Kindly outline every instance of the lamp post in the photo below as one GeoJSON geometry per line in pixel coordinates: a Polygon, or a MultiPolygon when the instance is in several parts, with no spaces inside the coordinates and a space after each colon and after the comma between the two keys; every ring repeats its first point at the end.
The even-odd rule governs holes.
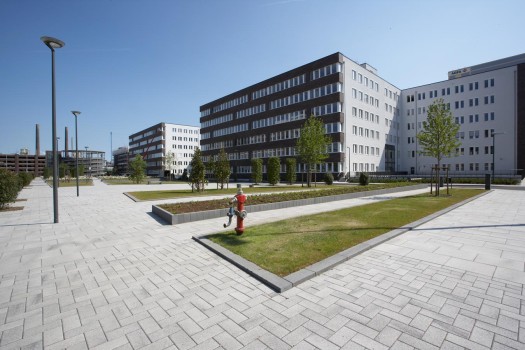
{"type": "Polygon", "coordinates": [[[52,148],[53,158],[53,197],[54,219],[54,223],[59,223],[58,206],[58,177],[57,170],[58,166],[56,138],[56,119],[55,76],[55,60],[54,55],[55,49],[61,48],[66,44],[60,40],[50,37],[44,36],[40,38],[51,51],[52,61],[52,142],[53,150],[52,148]]]}
{"type": "Polygon", "coordinates": [[[75,145],[76,150],[75,167],[76,181],[77,197],[79,197],[79,181],[78,162],[78,135],[77,120],[77,116],[82,113],[79,111],[71,111],[71,112],[75,117],[75,139],[76,147],[75,145]]]}
{"type": "Polygon", "coordinates": [[[504,132],[492,132],[491,137],[492,135],[493,143],[493,148],[492,150],[493,154],[492,171],[492,183],[494,183],[495,173],[495,137],[496,135],[505,134],[504,132]]]}

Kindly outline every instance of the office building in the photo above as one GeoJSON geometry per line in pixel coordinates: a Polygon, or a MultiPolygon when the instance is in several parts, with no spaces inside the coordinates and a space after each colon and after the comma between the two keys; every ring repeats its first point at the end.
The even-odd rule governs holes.
{"type": "MultiPolygon", "coordinates": [[[[319,173],[330,172],[340,177],[349,172],[359,172],[398,171],[396,146],[399,138],[399,104],[400,90],[377,75],[377,70],[368,64],[358,64],[338,52],[201,106],[201,145],[206,162],[223,147],[230,157],[234,176],[248,179],[251,173],[250,158],[263,158],[263,173],[268,158],[274,156],[281,157],[281,173],[285,172],[284,158],[296,156],[295,145],[306,118],[312,115],[322,118],[326,132],[333,140],[328,148],[329,158],[315,170],[319,173]]],[[[306,172],[305,164],[298,164],[298,174],[306,172]]]]}
{"type": "MultiPolygon", "coordinates": [[[[249,179],[251,174],[250,158],[262,158],[265,166],[269,157],[276,156],[281,158],[281,173],[285,172],[284,158],[296,156],[294,146],[307,116],[314,115],[322,119],[327,134],[331,136],[332,142],[328,148],[329,158],[315,170],[319,173],[331,172],[338,178],[348,175],[353,176],[360,172],[379,173],[398,173],[428,175],[435,159],[421,156],[416,134],[421,130],[430,103],[439,98],[444,98],[461,127],[458,137],[463,145],[457,149],[458,157],[447,158],[443,163],[450,166],[451,175],[483,175],[492,169],[491,149],[496,148],[496,174],[522,174],[525,167],[525,121],[525,83],[524,72],[525,54],[449,72],[449,80],[402,90],[380,77],[376,69],[367,63],[360,64],[339,53],[335,53],[238,91],[201,106],[201,145],[205,162],[224,148],[230,159],[234,176],[249,179]],[[496,147],[489,145],[493,140],[496,147]]],[[[298,174],[306,172],[304,164],[298,164],[298,174]]]]}
{"type": "Polygon", "coordinates": [[[194,150],[200,145],[200,127],[167,123],[159,123],[133,134],[129,136],[129,152],[130,162],[138,154],[142,155],[147,164],[146,172],[148,176],[165,177],[172,177],[179,178],[188,167],[193,156],[194,150]]]}

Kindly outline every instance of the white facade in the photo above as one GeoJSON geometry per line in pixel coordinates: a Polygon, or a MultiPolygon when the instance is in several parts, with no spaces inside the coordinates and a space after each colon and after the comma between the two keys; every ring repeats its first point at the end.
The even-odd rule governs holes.
{"type": "Polygon", "coordinates": [[[482,71],[475,66],[467,69],[469,75],[444,81],[403,90],[401,98],[402,132],[400,152],[401,168],[411,174],[430,174],[432,166],[436,163],[435,159],[418,155],[421,150],[416,136],[422,129],[422,124],[426,119],[428,107],[434,101],[441,98],[448,104],[456,123],[460,125],[458,136],[461,145],[457,150],[457,155],[445,159],[441,162],[449,168],[452,175],[462,176],[480,175],[493,172],[493,156],[496,163],[495,175],[513,175],[517,173],[517,138],[517,65],[511,67],[491,69],[490,63],[481,65],[482,71]],[[495,145],[495,154],[493,155],[493,141],[495,145]],[[495,139],[491,136],[495,132],[495,139]]]}
{"type": "Polygon", "coordinates": [[[343,171],[353,176],[357,172],[370,172],[397,171],[397,153],[399,138],[399,105],[400,90],[377,75],[375,69],[366,63],[361,65],[343,56],[344,91],[345,95],[344,112],[344,130],[345,140],[344,144],[345,162],[343,171]]]}
{"type": "Polygon", "coordinates": [[[200,127],[168,123],[159,123],[129,136],[129,147],[130,157],[132,158],[139,154],[143,157],[147,165],[146,170],[147,176],[154,176],[167,177],[172,175],[178,179],[188,167],[193,156],[195,149],[200,145],[200,127]],[[171,151],[172,157],[171,165],[166,163],[166,157],[171,151]]]}
{"type": "Polygon", "coordinates": [[[169,152],[173,152],[173,160],[171,165],[164,163],[165,169],[178,178],[183,174],[184,170],[188,168],[195,150],[200,144],[200,127],[165,123],[165,146],[164,162],[166,162],[166,156],[169,152]]]}

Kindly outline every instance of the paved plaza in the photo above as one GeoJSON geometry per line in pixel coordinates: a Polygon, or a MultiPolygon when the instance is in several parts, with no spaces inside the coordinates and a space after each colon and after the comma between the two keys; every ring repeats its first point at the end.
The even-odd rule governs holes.
{"type": "MultiPolygon", "coordinates": [[[[172,226],[164,223],[151,213],[151,205],[167,201],[135,203],[121,193],[130,190],[189,188],[185,185],[108,186],[95,179],[95,187],[80,187],[80,197],[76,197],[76,187],[59,189],[60,224],[53,224],[52,189],[39,178],[19,194],[25,210],[0,213],[0,349],[291,349],[525,349],[525,191],[498,189],[372,249],[280,295],[191,240],[193,235],[220,231],[227,217],[172,226]]],[[[277,219],[325,211],[423,192],[419,190],[384,196],[369,197],[282,210],[248,214],[248,226],[277,219]]]]}

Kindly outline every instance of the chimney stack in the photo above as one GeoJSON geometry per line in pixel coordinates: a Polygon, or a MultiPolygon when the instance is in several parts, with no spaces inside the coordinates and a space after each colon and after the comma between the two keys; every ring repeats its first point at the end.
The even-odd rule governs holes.
{"type": "Polygon", "coordinates": [[[68,150],[68,128],[66,125],[65,130],[65,142],[64,140],[65,144],[65,149],[64,147],[65,152],[65,156],[68,157],[69,157],[68,150]]]}
{"type": "Polygon", "coordinates": [[[35,139],[36,147],[36,155],[39,156],[40,154],[40,146],[39,129],[39,124],[36,124],[36,141],[35,139]]]}

